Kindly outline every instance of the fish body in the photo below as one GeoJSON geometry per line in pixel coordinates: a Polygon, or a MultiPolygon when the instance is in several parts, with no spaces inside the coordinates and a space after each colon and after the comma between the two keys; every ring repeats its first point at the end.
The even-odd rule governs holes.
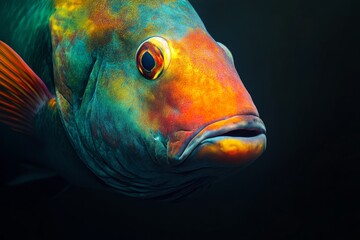
{"type": "Polygon", "coordinates": [[[51,58],[50,76],[54,86],[54,92],[48,90],[39,77],[15,56],[10,47],[2,43],[0,49],[3,55],[2,84],[5,88],[1,105],[3,122],[22,132],[30,132],[38,138],[43,139],[44,145],[38,165],[46,166],[54,172],[79,185],[108,188],[126,195],[141,198],[176,199],[186,196],[221,176],[231,173],[260,156],[266,146],[265,127],[249,94],[242,83],[234,65],[234,60],[229,50],[222,44],[215,41],[206,30],[201,20],[188,1],[182,0],[127,1],[111,0],[56,0],[47,6],[50,10],[45,21],[49,27],[51,58]],[[7,107],[12,99],[31,99],[36,95],[30,106],[22,101],[7,107]],[[15,124],[8,123],[9,116],[20,119],[15,124]],[[28,94],[19,93],[18,88],[30,89],[28,94]],[[16,66],[11,75],[5,71],[12,65],[16,66]],[[29,81],[22,72],[33,77],[29,81]],[[17,87],[11,88],[13,82],[17,83],[17,87]]]}

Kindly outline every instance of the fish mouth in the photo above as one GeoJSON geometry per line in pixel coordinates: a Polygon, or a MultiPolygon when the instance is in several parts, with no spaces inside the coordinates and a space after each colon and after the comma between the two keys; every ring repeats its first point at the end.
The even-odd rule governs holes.
{"type": "Polygon", "coordinates": [[[244,163],[255,159],[262,154],[266,147],[266,129],[262,120],[258,117],[254,115],[238,115],[230,118],[214,122],[206,126],[193,136],[181,153],[177,157],[178,160],[182,161],[190,157],[212,159],[218,161],[224,161],[234,163],[244,163]]]}

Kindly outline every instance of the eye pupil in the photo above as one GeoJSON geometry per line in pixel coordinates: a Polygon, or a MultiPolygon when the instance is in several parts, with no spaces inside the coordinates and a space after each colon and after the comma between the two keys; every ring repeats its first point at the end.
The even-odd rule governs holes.
{"type": "Polygon", "coordinates": [[[143,67],[146,71],[151,72],[151,71],[155,66],[156,62],[155,64],[155,59],[153,57],[149,52],[145,52],[142,57],[141,62],[141,63],[143,67]]]}

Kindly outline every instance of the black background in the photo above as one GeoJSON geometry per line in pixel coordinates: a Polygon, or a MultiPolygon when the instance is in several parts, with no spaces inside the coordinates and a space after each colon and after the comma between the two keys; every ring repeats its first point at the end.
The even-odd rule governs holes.
{"type": "MultiPolygon", "coordinates": [[[[359,1],[248,0],[242,1],[199,0],[192,2],[213,38],[223,43],[232,51],[239,74],[251,95],[267,127],[268,149],[257,161],[236,175],[215,184],[204,192],[184,201],[173,203],[161,203],[130,199],[111,193],[72,187],[56,196],[48,197],[43,188],[19,190],[1,188],[1,212],[0,239],[12,239],[18,236],[40,239],[201,239],[209,238],[228,239],[321,239],[326,238],[351,239],[360,233],[359,199],[356,195],[360,192],[359,143],[359,107],[357,82],[359,78],[360,61],[359,40],[359,1]]],[[[13,146],[9,150],[4,147],[11,139],[4,140],[9,132],[2,128],[2,156],[8,157],[15,148],[20,152],[23,146],[13,146]]]]}

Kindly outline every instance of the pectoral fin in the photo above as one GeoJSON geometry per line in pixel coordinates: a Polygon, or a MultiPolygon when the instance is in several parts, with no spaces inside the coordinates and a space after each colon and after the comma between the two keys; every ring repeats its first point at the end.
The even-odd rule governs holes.
{"type": "Polygon", "coordinates": [[[51,94],[43,82],[22,59],[17,53],[6,44],[0,40],[0,122],[10,126],[13,130],[27,134],[32,134],[34,130],[34,118],[38,111],[46,104],[54,108],[56,104],[55,98],[51,94]]]}

